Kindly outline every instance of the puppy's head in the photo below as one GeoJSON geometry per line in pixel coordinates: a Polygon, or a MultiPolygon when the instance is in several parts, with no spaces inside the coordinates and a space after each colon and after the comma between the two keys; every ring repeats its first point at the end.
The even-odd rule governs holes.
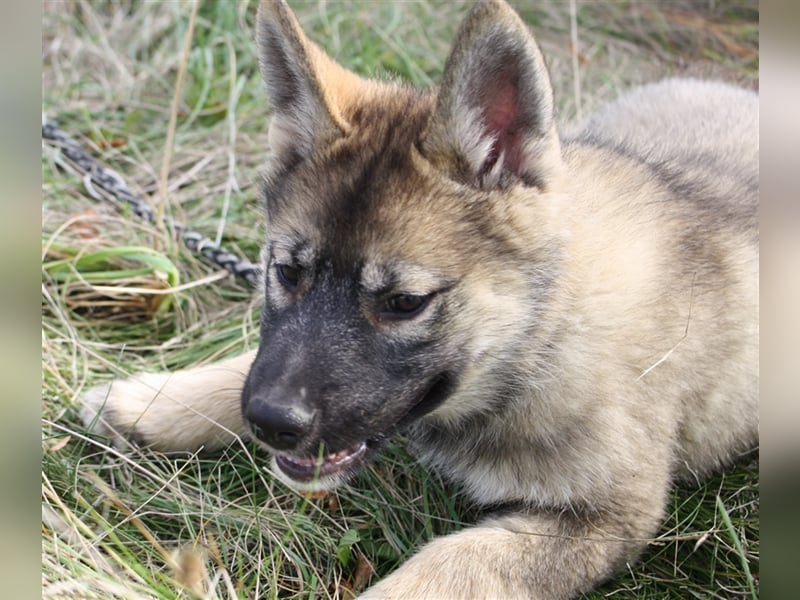
{"type": "Polygon", "coordinates": [[[507,5],[498,1],[478,3],[460,28],[439,92],[421,93],[400,85],[364,80],[335,63],[303,35],[293,14],[283,2],[264,1],[258,15],[258,36],[262,74],[274,113],[270,129],[271,159],[263,184],[267,216],[267,239],[264,249],[266,295],[260,347],[242,396],[243,412],[256,437],[275,453],[274,469],[287,483],[306,490],[331,487],[358,467],[392,432],[421,417],[452,422],[481,410],[492,410],[506,381],[498,382],[499,365],[510,359],[529,332],[550,286],[550,193],[560,169],[560,153],[552,116],[552,94],[542,58],[525,25],[507,5]]]}

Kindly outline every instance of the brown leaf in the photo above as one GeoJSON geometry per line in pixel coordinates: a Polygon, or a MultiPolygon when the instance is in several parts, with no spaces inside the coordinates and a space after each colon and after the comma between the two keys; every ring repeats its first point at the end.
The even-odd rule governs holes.
{"type": "Polygon", "coordinates": [[[62,449],[71,441],[71,435],[66,435],[66,436],[59,438],[49,449],[50,452],[56,452],[62,449]]]}

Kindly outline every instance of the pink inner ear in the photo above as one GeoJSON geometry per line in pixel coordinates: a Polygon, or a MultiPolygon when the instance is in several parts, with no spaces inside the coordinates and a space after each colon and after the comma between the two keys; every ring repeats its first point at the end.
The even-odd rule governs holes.
{"type": "Polygon", "coordinates": [[[509,73],[503,73],[495,80],[492,88],[488,90],[487,104],[484,108],[483,115],[485,134],[496,139],[479,175],[481,178],[492,169],[502,153],[504,158],[504,167],[519,176],[521,163],[521,142],[519,132],[515,126],[518,110],[518,92],[515,80],[509,73]]]}

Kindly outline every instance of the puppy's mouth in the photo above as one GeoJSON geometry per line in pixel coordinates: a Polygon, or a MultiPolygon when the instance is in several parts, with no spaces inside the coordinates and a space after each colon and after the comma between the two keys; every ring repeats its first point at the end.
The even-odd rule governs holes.
{"type": "Polygon", "coordinates": [[[314,458],[299,457],[283,454],[275,455],[275,462],[278,468],[287,476],[293,480],[302,483],[307,483],[317,480],[328,479],[353,470],[360,466],[367,454],[367,442],[361,442],[354,447],[314,458]]]}
{"type": "Polygon", "coordinates": [[[299,489],[314,490],[332,489],[350,475],[356,473],[373,453],[396,431],[434,410],[449,396],[454,386],[454,379],[446,374],[441,374],[433,380],[415,403],[386,430],[379,431],[375,437],[360,442],[349,448],[315,457],[306,457],[280,453],[274,454],[273,463],[279,474],[284,476],[285,482],[299,489]]]}

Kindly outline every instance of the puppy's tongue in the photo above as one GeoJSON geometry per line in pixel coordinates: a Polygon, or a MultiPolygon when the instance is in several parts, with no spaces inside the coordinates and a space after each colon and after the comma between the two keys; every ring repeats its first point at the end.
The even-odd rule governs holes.
{"type": "Polygon", "coordinates": [[[275,459],[278,467],[283,473],[292,479],[302,482],[312,481],[316,478],[322,478],[341,473],[359,463],[364,457],[367,448],[366,443],[363,442],[354,447],[316,458],[298,457],[282,454],[277,455],[275,459]]]}

